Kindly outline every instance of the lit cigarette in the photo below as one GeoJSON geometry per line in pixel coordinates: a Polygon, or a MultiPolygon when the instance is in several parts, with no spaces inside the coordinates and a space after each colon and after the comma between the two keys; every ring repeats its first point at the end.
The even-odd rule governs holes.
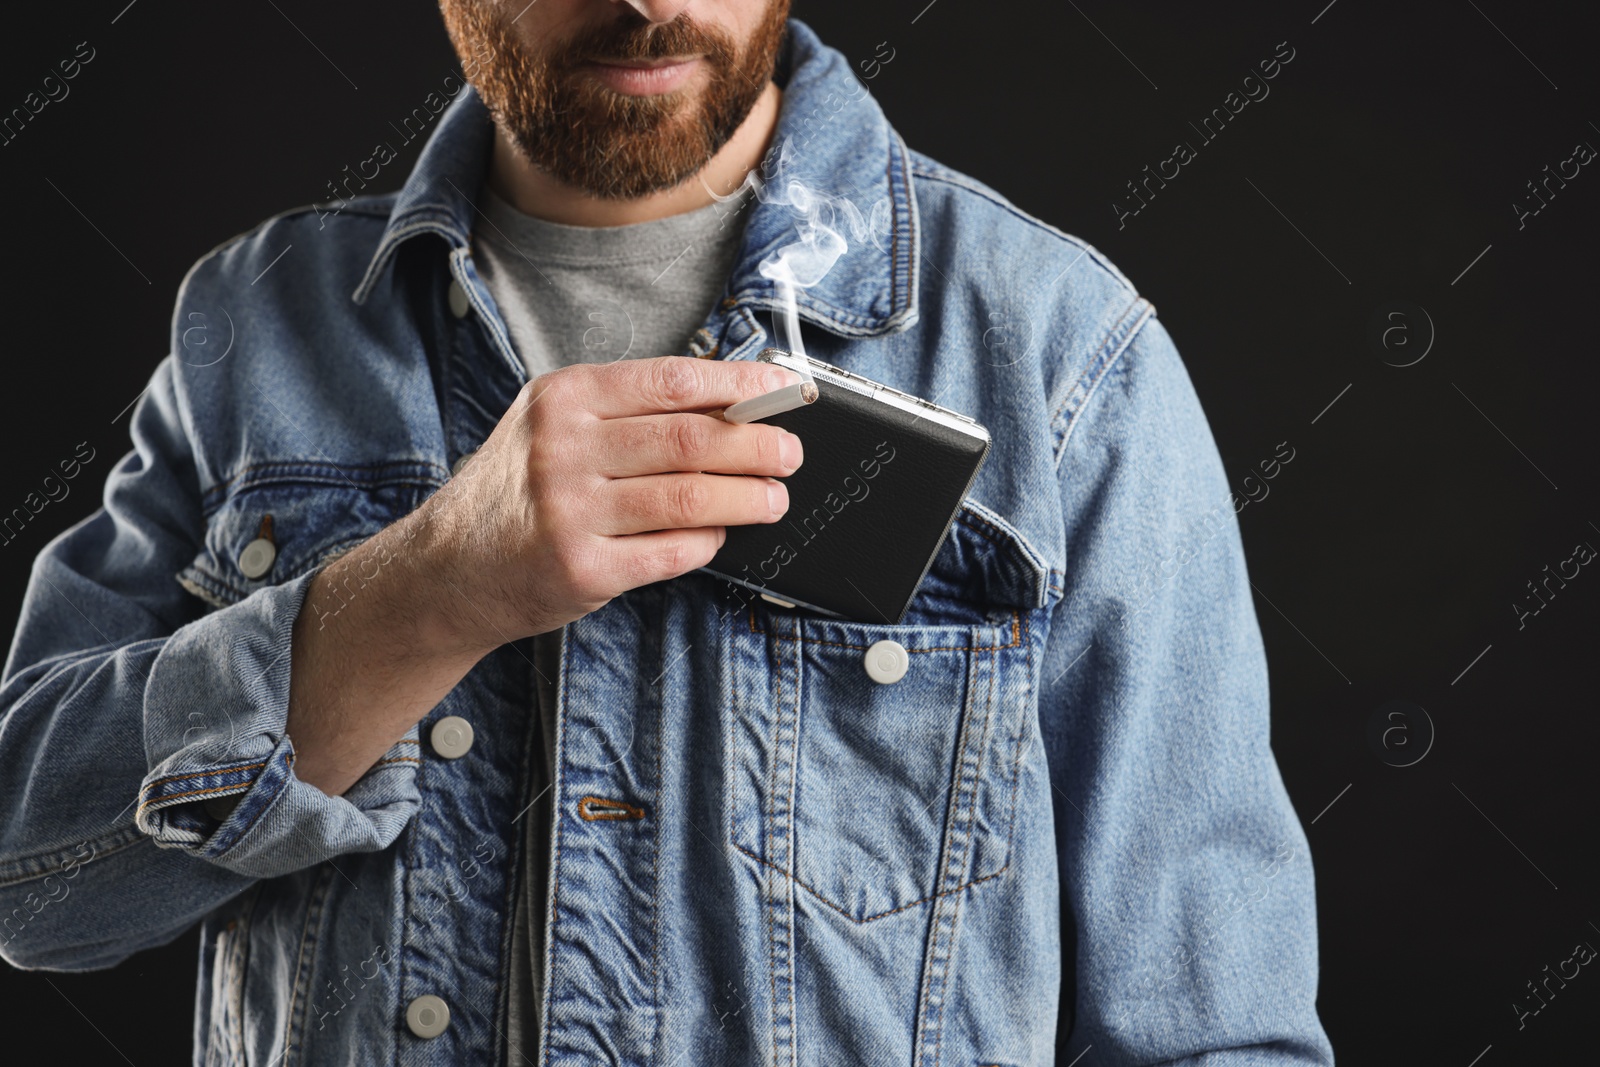
{"type": "Polygon", "coordinates": [[[724,421],[732,423],[746,423],[756,421],[815,402],[820,394],[814,380],[806,380],[737,403],[724,410],[721,415],[724,421]]]}

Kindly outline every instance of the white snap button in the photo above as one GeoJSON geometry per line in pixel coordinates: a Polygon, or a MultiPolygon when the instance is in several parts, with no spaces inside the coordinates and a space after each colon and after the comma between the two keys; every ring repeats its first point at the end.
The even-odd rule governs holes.
{"type": "Polygon", "coordinates": [[[866,671],[871,679],[876,682],[886,684],[897,682],[904,676],[908,669],[909,659],[906,649],[896,641],[886,639],[874,643],[867,651],[864,658],[866,671]]]}
{"type": "Polygon", "coordinates": [[[458,280],[452,279],[448,291],[448,300],[451,311],[458,318],[465,317],[470,309],[470,302],[467,293],[458,280]]]}
{"type": "Polygon", "coordinates": [[[452,476],[459,474],[462,469],[475,453],[476,452],[468,452],[458,457],[451,466],[451,472],[452,476]]]}
{"type": "Polygon", "coordinates": [[[238,564],[241,571],[247,579],[258,579],[267,573],[271,568],[276,556],[275,544],[268,539],[258,537],[246,545],[239,557],[238,564]]]}
{"type": "Polygon", "coordinates": [[[459,716],[447,716],[435,722],[430,734],[431,745],[437,754],[448,759],[456,759],[466,754],[470,749],[474,740],[474,731],[469,721],[459,716]]]}
{"type": "Polygon", "coordinates": [[[432,1038],[442,1033],[448,1026],[450,1014],[448,1006],[441,998],[430,994],[417,997],[407,1006],[406,1019],[408,1028],[417,1036],[423,1038],[432,1038]]]}

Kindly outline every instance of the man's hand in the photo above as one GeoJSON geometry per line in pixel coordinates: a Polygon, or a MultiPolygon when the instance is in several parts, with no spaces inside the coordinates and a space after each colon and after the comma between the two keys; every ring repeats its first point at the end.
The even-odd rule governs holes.
{"type": "Polygon", "coordinates": [[[529,382],[458,478],[419,509],[432,528],[426,551],[450,586],[445,629],[464,647],[485,653],[503,643],[563,626],[635,587],[671,578],[707,564],[725,540],[725,525],[775,522],[788,508],[787,489],[775,478],[792,474],[804,458],[799,437],[775,426],[730,424],[702,413],[798,381],[794,373],[768,364],[738,361],[725,363],[671,356],[567,367],[529,382]]]}
{"type": "Polygon", "coordinates": [[[453,688],[478,660],[501,644],[558,628],[598,608],[624,591],[682,574],[708,563],[725,539],[726,525],[773,522],[788,509],[787,490],[776,478],[791,474],[803,460],[799,438],[775,426],[730,424],[704,414],[798,381],[793,372],[761,362],[720,362],[673,356],[566,367],[529,382],[467,465],[420,507],[329,565],[313,579],[293,634],[288,732],[296,745],[295,775],[332,795],[341,794],[453,688]],[[370,572],[352,598],[339,592],[370,572]]]}

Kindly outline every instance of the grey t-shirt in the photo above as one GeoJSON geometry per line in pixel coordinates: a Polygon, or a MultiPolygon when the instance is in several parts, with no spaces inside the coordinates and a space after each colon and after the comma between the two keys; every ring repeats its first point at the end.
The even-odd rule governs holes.
{"type": "MultiPolygon", "coordinates": [[[[750,196],[658,220],[619,227],[577,227],[545,221],[521,213],[485,186],[478,201],[482,214],[472,236],[475,263],[507,325],[514,346],[532,378],[569,364],[687,353],[689,341],[719,300],[736,258],[750,196]]],[[[555,688],[560,630],[534,638],[537,708],[542,759],[535,759],[530,807],[521,815],[527,863],[514,914],[508,1028],[509,1064],[538,1064],[538,1008],[543,996],[544,933],[551,842],[555,688]]]]}
{"type": "Polygon", "coordinates": [[[686,354],[688,343],[720,297],[734,262],[750,196],[649,222],[613,227],[580,227],[545,221],[519,212],[485,186],[479,201],[482,214],[472,236],[478,271],[496,301],[530,378],[572,363],[686,354]]]}

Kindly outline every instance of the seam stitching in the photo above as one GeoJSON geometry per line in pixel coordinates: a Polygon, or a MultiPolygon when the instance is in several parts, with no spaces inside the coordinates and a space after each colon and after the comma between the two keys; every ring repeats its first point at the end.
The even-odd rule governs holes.
{"type": "MultiPolygon", "coordinates": [[[[1004,645],[941,646],[925,648],[906,649],[908,654],[915,654],[948,651],[966,651],[971,652],[994,651],[1017,647],[1019,641],[1018,612],[1012,611],[1012,641],[1004,645]]],[[[791,636],[774,631],[769,631],[757,625],[753,606],[749,614],[749,626],[752,633],[770,633],[775,640],[798,642],[803,641],[799,635],[791,636]]],[[[809,645],[813,645],[863,650],[868,650],[872,646],[811,639],[804,642],[809,645]]]]}
{"type": "Polygon", "coordinates": [[[930,901],[954,894],[997,877],[1009,870],[1009,857],[1006,865],[992,873],[963,883],[950,889],[942,890],[895,908],[858,919],[791,872],[777,865],[735,842],[730,842],[735,849],[793,881],[822,903],[838,912],[850,921],[859,925],[901,912],[930,901]]]}
{"type": "MultiPolygon", "coordinates": [[[[359,464],[337,464],[315,460],[272,460],[248,465],[237,470],[228,478],[203,490],[201,495],[203,504],[209,498],[232,487],[244,489],[261,486],[294,485],[301,479],[293,475],[271,478],[254,479],[246,477],[250,472],[275,468],[287,471],[325,471],[334,476],[346,475],[350,472],[371,472],[391,469],[418,468],[444,472],[445,478],[449,478],[448,469],[431,461],[419,460],[396,460],[359,464]]],[[[374,489],[400,485],[422,484],[414,478],[393,478],[356,484],[356,489],[374,489]]]]}
{"type": "MultiPolygon", "coordinates": [[[[150,783],[145,788],[146,793],[160,785],[170,782],[230,773],[237,771],[257,769],[267,766],[269,760],[264,760],[253,764],[228,766],[212,770],[191,772],[167,776],[150,783]]],[[[164,799],[164,797],[155,797],[154,799],[164,799]]]]}
{"type": "Polygon", "coordinates": [[[1073,386],[1069,388],[1050,418],[1053,423],[1060,420],[1072,400],[1081,392],[1088,393],[1091,376],[1097,381],[1109,366],[1119,337],[1124,336],[1124,328],[1130,317],[1151,306],[1144,298],[1138,297],[1121,311],[1073,386]]]}
{"type": "Polygon", "coordinates": [[[1100,383],[1114,366],[1118,365],[1120,358],[1143,328],[1144,324],[1155,314],[1154,306],[1140,296],[1130,307],[1105,341],[1100,352],[1086,369],[1084,375],[1063,400],[1061,406],[1051,418],[1052,431],[1077,390],[1082,387],[1083,395],[1063,428],[1054,461],[1054,466],[1058,470],[1065,455],[1068,442],[1084,409],[1095,394],[1100,383]],[[1134,309],[1140,309],[1139,321],[1118,340],[1118,333],[1127,317],[1134,309]],[[1095,368],[1093,380],[1085,384],[1091,368],[1095,368]]]}

